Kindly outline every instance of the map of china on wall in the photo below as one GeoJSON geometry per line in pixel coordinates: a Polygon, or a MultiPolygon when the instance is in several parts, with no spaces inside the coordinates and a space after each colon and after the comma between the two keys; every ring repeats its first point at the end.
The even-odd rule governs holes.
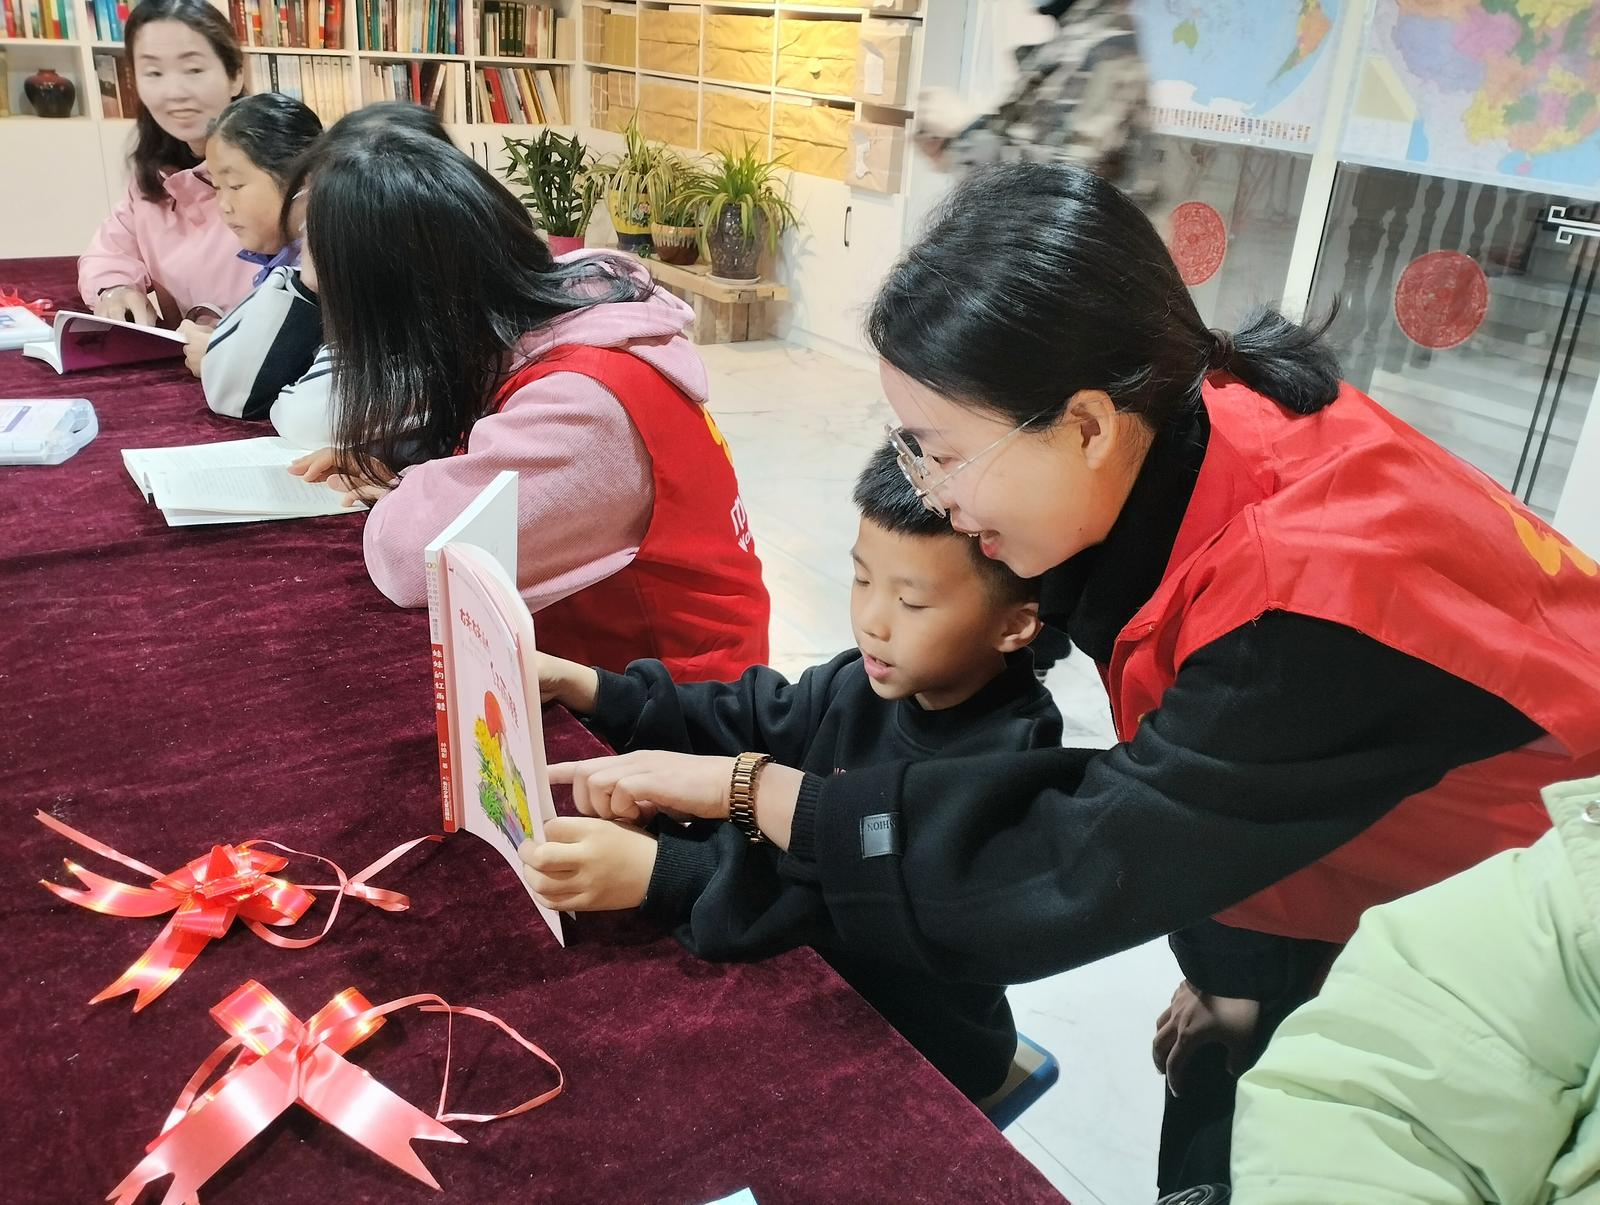
{"type": "Polygon", "coordinates": [[[1151,78],[1152,127],[1158,132],[1199,139],[1247,144],[1310,153],[1327,111],[1336,28],[1344,0],[1135,0],[1141,47],[1151,78]]]}
{"type": "Polygon", "coordinates": [[[1340,157],[1440,176],[1594,199],[1600,196],[1600,6],[1594,0],[1373,0],[1360,73],[1340,157]]]}

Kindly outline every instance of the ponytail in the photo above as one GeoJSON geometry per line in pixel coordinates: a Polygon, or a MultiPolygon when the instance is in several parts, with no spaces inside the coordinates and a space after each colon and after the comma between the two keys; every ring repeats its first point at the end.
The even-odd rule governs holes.
{"type": "Polygon", "coordinates": [[[1120,412],[1137,416],[1153,432],[1182,421],[1201,404],[1200,387],[1207,372],[1224,370],[1292,412],[1310,414],[1332,402],[1340,388],[1339,364],[1321,337],[1333,317],[1306,328],[1271,310],[1256,311],[1237,334],[1208,330],[1160,234],[1132,201],[1105,180],[1073,167],[1029,163],[1001,165],[973,172],[948,196],[919,240],[903,254],[876,294],[867,323],[868,338],[885,361],[938,394],[1011,423],[1045,430],[1059,420],[1071,396],[1082,390],[1104,391],[1120,412]]]}
{"type": "Polygon", "coordinates": [[[1255,391],[1297,414],[1312,414],[1330,404],[1338,396],[1342,374],[1336,354],[1322,338],[1335,319],[1339,308],[1337,301],[1323,318],[1309,326],[1294,323],[1275,310],[1263,306],[1253,310],[1236,334],[1212,330],[1213,348],[1205,369],[1229,372],[1255,391]]]}

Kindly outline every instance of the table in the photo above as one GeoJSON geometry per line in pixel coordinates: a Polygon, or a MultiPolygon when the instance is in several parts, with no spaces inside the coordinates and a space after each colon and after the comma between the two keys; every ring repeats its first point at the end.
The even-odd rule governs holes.
{"type": "MultiPolygon", "coordinates": [[[[515,877],[484,842],[463,834],[411,854],[376,881],[411,895],[411,911],[391,915],[350,900],[329,938],[305,951],[274,949],[241,928],[210,946],[166,994],[135,1016],[131,997],[88,1005],[154,938],[162,922],[104,917],[53,899],[37,880],[64,881],[63,856],[117,873],[30,818],[40,808],[156,868],[173,869],[218,843],[262,836],[330,857],[352,872],[399,842],[439,828],[425,613],[396,610],[368,582],[360,554],[360,516],[171,530],[135,490],[121,465],[119,449],[249,436],[256,428],[212,416],[180,363],[61,377],[16,353],[0,353],[0,397],[89,396],[101,417],[99,439],[59,468],[0,468],[0,761],[8,770],[0,900],[0,1000],[8,1118],[0,1144],[0,1197],[14,1203],[100,1200],[137,1162],[184,1081],[221,1036],[206,1012],[245,979],[258,978],[302,1018],[352,983],[376,1003],[421,990],[496,1012],[562,1063],[568,1091],[529,1115],[463,1131],[469,1145],[417,1144],[444,1191],[436,1194],[296,1108],[211,1180],[206,1203],[654,1201],[691,1205],[750,1185],[759,1201],[1059,1201],[1043,1177],[809,950],[747,966],[702,963],[631,915],[578,917],[565,951],[546,933],[515,877]]],[[[450,1108],[495,1113],[553,1082],[548,1071],[481,1025],[457,1024],[450,1108]]],[[[440,1021],[406,1012],[351,1057],[422,1108],[436,1092],[445,1039],[440,1021]]],[[[71,260],[0,261],[0,281],[72,304],[71,260]]],[[[592,754],[601,746],[569,716],[552,711],[545,724],[552,759],[592,754]]],[[[327,881],[307,862],[285,872],[303,883],[327,881]]]]}

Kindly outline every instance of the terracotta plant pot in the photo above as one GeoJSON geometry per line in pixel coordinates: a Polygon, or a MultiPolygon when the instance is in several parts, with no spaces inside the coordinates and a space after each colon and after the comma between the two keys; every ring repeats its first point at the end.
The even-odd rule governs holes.
{"type": "Polygon", "coordinates": [[[757,213],[754,229],[747,236],[743,226],[743,218],[739,207],[730,205],[723,210],[718,220],[707,232],[707,242],[710,253],[713,276],[729,280],[750,281],[760,279],[759,264],[761,251],[766,238],[767,220],[764,214],[757,213]]]}
{"type": "Polygon", "coordinates": [[[42,68],[24,81],[24,93],[40,118],[65,118],[71,116],[76,98],[76,85],[70,79],[60,75],[54,69],[42,68]]]}
{"type": "Polygon", "coordinates": [[[546,234],[546,241],[553,256],[561,256],[585,248],[585,236],[570,236],[552,235],[546,234]]]}
{"type": "Polygon", "coordinates": [[[652,223],[651,234],[656,258],[665,263],[688,266],[695,263],[699,253],[699,228],[694,226],[669,226],[652,223]]]}

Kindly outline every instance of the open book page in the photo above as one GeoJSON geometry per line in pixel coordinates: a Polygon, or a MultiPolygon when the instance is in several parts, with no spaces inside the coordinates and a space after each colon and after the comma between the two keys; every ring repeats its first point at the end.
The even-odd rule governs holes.
{"type": "Polygon", "coordinates": [[[162,509],[171,526],[340,514],[365,507],[343,507],[340,495],[323,484],[309,483],[287,471],[290,463],[306,451],[274,436],[245,440],[150,449],[125,449],[122,454],[125,466],[143,493],[162,509]]]}
{"type": "MultiPolygon", "coordinates": [[[[545,822],[555,816],[545,766],[541,711],[535,676],[531,694],[523,666],[535,664],[531,621],[517,591],[496,562],[468,544],[449,544],[440,554],[449,605],[451,664],[456,704],[452,718],[463,786],[458,808],[460,825],[497,849],[527,889],[517,851],[523,841],[543,842],[545,822]]],[[[533,900],[556,939],[564,944],[561,916],[533,900]]]]}
{"type": "Polygon", "coordinates": [[[50,337],[23,345],[23,354],[46,362],[59,373],[182,356],[187,339],[175,331],[77,312],[58,312],[50,337]]]}
{"type": "Polygon", "coordinates": [[[350,509],[342,505],[342,495],[322,484],[309,483],[278,465],[154,469],[146,477],[153,502],[164,509],[201,510],[237,515],[276,515],[301,517],[344,513],[350,509]]]}

